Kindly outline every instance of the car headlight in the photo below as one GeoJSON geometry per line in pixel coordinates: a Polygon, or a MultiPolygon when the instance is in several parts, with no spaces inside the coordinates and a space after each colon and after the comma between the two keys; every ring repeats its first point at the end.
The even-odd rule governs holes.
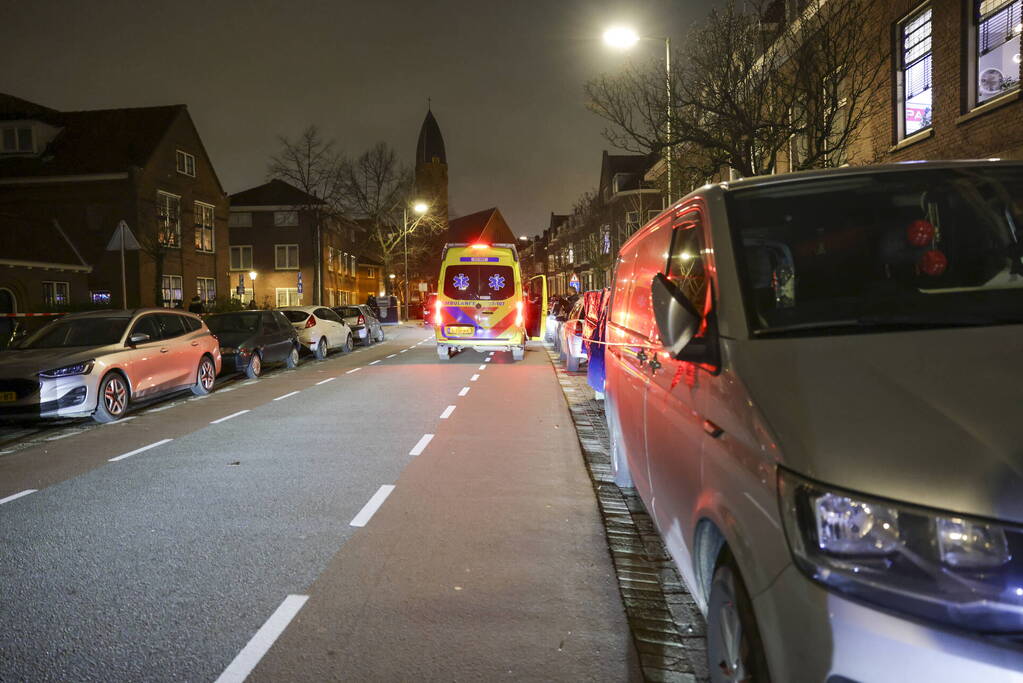
{"type": "Polygon", "coordinates": [[[43,371],[38,373],[40,377],[49,379],[56,378],[87,374],[90,373],[94,365],[94,360],[90,360],[84,362],[43,371]]]}
{"type": "Polygon", "coordinates": [[[1004,633],[1023,631],[1023,528],[879,499],[822,485],[779,469],[780,505],[787,538],[797,567],[810,578],[835,591],[903,613],[975,631],[1004,633]]]}

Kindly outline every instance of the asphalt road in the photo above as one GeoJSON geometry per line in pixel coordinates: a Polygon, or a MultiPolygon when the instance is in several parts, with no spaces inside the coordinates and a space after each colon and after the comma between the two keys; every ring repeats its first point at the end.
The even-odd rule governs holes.
{"type": "Polygon", "coordinates": [[[532,351],[516,365],[507,354],[464,353],[448,361],[438,360],[429,330],[391,327],[385,343],[253,380],[226,382],[205,399],[176,398],[137,412],[127,421],[88,429],[78,425],[36,434],[0,457],[0,680],[151,681],[174,680],[478,680],[483,679],[636,680],[638,667],[592,491],[561,390],[544,352],[532,351]]]}

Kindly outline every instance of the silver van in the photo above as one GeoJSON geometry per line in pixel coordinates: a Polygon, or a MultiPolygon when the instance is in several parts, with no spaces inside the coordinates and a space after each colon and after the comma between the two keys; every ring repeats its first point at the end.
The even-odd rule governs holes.
{"type": "Polygon", "coordinates": [[[606,403],[616,481],[637,488],[685,580],[708,620],[708,667],[715,681],[1023,681],[1023,162],[935,162],[852,168],[757,178],[703,187],[684,198],[634,235],[617,256],[607,332],[606,403]]]}

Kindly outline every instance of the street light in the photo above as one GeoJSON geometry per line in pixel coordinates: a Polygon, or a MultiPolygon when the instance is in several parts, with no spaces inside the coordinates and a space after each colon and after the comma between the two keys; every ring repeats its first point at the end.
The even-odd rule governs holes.
{"type": "Polygon", "coordinates": [[[642,39],[663,41],[665,46],[665,58],[667,105],[666,136],[668,143],[665,152],[665,157],[667,169],[667,202],[670,207],[672,200],[672,172],[673,150],[671,143],[672,95],[671,70],[671,42],[670,37],[641,36],[633,29],[623,26],[614,26],[609,28],[604,32],[603,39],[606,45],[619,50],[627,50],[632,48],[642,39]]]}
{"type": "MultiPolygon", "coordinates": [[[[403,238],[405,291],[404,302],[405,313],[404,318],[407,322],[409,315],[409,299],[410,295],[408,269],[407,236],[410,229],[408,222],[408,206],[403,207],[403,238]]],[[[429,209],[429,205],[420,200],[413,202],[412,210],[419,215],[419,219],[414,223],[412,229],[416,227],[418,220],[422,218],[429,209]]],[[[394,277],[393,273],[390,277],[394,277]]]]}
{"type": "Polygon", "coordinates": [[[251,281],[252,295],[252,302],[255,303],[255,282],[258,274],[254,270],[249,272],[249,276],[251,281]]]}

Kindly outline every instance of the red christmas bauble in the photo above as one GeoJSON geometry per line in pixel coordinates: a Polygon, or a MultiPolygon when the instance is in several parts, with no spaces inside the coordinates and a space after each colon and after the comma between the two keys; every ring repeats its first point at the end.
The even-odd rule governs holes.
{"type": "Polygon", "coordinates": [[[931,222],[923,219],[916,219],[907,227],[906,234],[907,241],[911,246],[921,247],[929,245],[933,241],[935,234],[935,228],[931,222]]]}
{"type": "Polygon", "coordinates": [[[933,249],[925,252],[921,257],[918,264],[919,270],[924,274],[930,276],[939,276],[944,273],[947,268],[948,262],[947,258],[943,252],[938,250],[933,249]]]}

